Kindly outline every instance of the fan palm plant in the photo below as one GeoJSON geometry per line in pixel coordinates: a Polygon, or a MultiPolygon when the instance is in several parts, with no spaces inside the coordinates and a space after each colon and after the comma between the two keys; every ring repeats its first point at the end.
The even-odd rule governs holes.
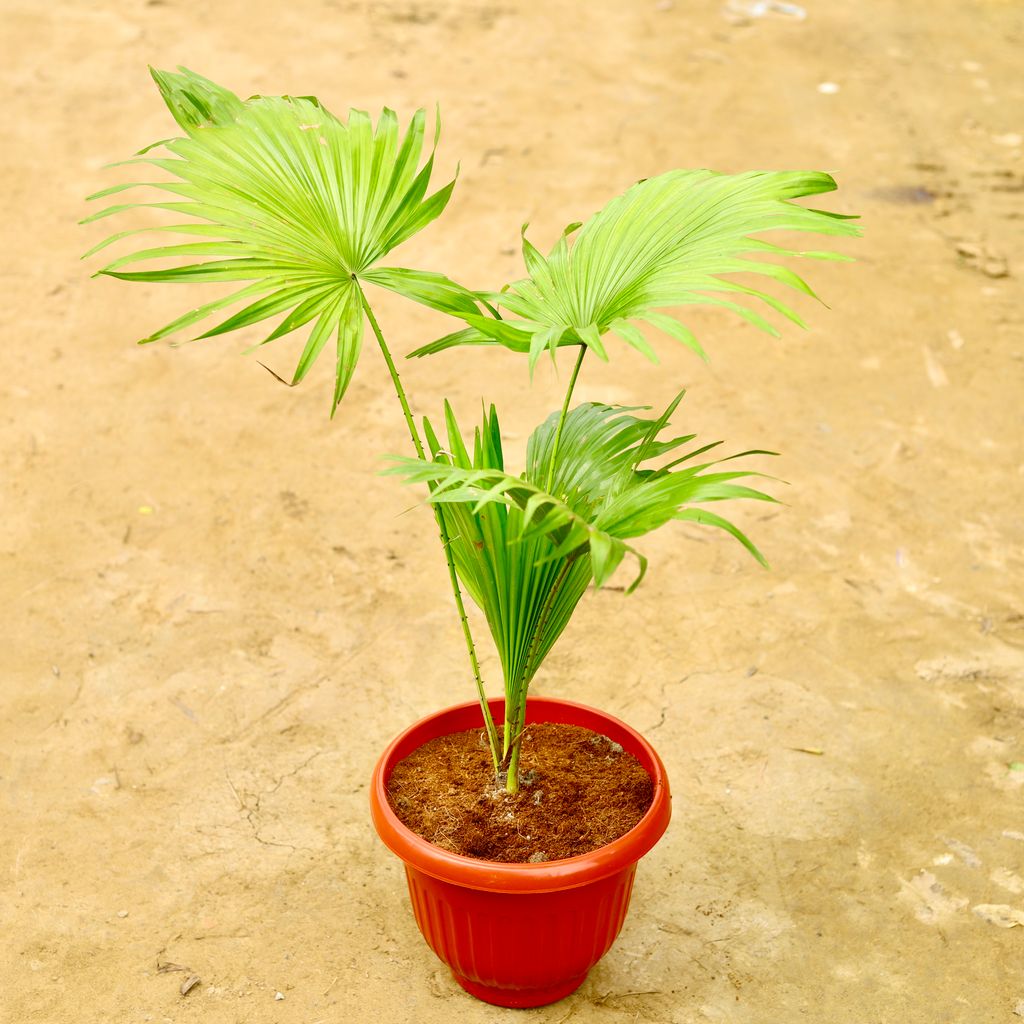
{"type": "Polygon", "coordinates": [[[629,542],[673,520],[689,520],[726,530],[763,563],[761,553],[736,525],[699,505],[727,499],[774,500],[737,480],[757,473],[721,468],[722,459],[703,459],[720,441],[678,452],[695,440],[692,434],[660,439],[683,395],[656,418],[593,402],[569,408],[585,355],[608,359],[609,332],[656,363],[657,353],[637,323],[652,325],[705,357],[691,331],[664,310],[697,304],[722,306],[772,334],[777,330],[743,298],[760,303],[802,326],[799,315],[775,296],[731,276],[750,273],[813,296],[802,277],[764,257],[781,255],[840,260],[833,252],[791,251],[752,236],[772,229],[851,237],[858,232],[848,217],[799,206],[793,200],[835,189],[833,178],[821,172],[755,172],[729,176],[705,170],[674,171],[637,183],[584,223],[570,224],[545,258],[522,234],[527,276],[496,292],[473,292],[436,272],[378,265],[388,253],[441,215],[455,180],[428,196],[433,149],[421,168],[426,114],[417,112],[403,137],[394,113],[385,109],[375,127],[367,114],[353,110],[343,122],[311,97],[253,97],[247,101],[186,69],[152,73],[184,136],[160,142],[170,157],[136,156],[169,176],[163,180],[114,186],[91,199],[145,186],[164,194],[157,201],[116,204],[87,219],[94,220],[144,205],[191,217],[187,222],[120,231],[89,253],[140,231],[174,231],[203,240],[144,249],[117,258],[98,272],[126,280],[246,282],[245,287],[195,308],[141,340],[152,343],[244,301],[244,307],[199,336],[207,338],[279,317],[263,344],[302,328],[309,332],[290,385],[300,383],[333,335],[336,352],[332,417],[353,376],[367,321],[389,370],[416,457],[393,457],[389,472],[428,486],[496,771],[512,792],[518,787],[520,746],[529,685],[591,582],[602,587],[628,554],[637,560],[636,589],[647,561],[629,542]],[[499,345],[527,355],[531,374],[540,356],[571,346],[576,354],[562,405],[530,435],[524,472],[506,471],[497,414],[491,407],[468,448],[451,407],[445,403],[445,445],[428,419],[419,433],[396,366],[363,286],[377,285],[459,319],[460,328],[411,354],[422,357],[462,345],[499,345]],[[501,660],[505,685],[505,719],[500,732],[491,716],[462,594],[463,585],[483,612],[501,660]],[[176,262],[155,269],[123,270],[134,263],[168,259],[176,262]]]}

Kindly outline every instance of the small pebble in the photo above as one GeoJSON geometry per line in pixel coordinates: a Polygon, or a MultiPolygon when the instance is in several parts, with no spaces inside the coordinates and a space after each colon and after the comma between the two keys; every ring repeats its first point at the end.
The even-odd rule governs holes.
{"type": "Polygon", "coordinates": [[[285,999],[284,994],[279,991],[276,991],[274,997],[275,1001],[280,1001],[285,999]]]}
{"type": "Polygon", "coordinates": [[[542,852],[538,851],[530,855],[528,859],[528,863],[538,863],[545,862],[549,859],[547,855],[542,852]]]}
{"type": "Polygon", "coordinates": [[[117,917],[123,919],[129,916],[127,910],[121,910],[117,912],[117,917]]]}
{"type": "Polygon", "coordinates": [[[826,81],[818,84],[817,89],[818,92],[826,95],[834,95],[840,91],[840,87],[838,83],[826,81]]]}

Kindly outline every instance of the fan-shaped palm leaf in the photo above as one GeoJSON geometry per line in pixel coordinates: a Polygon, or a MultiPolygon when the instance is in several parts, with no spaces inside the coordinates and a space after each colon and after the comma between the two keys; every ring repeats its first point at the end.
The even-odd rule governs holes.
{"type": "Polygon", "coordinates": [[[446,405],[447,445],[442,445],[428,420],[424,422],[431,460],[394,457],[388,472],[430,486],[429,501],[443,511],[458,574],[474,600],[483,609],[503,667],[506,693],[506,754],[530,680],[563,630],[590,580],[603,586],[628,552],[637,557],[641,569],[629,590],[640,584],[647,560],[626,542],[674,519],[687,519],[722,528],[741,541],[763,565],[763,556],[737,527],[722,517],[690,506],[732,498],[772,499],[764,493],[733,482],[756,472],[711,470],[723,460],[696,461],[716,444],[700,446],[657,467],[647,465],[695,440],[693,434],[657,440],[680,401],[682,393],[655,420],[634,415],[635,410],[588,403],[568,412],[558,446],[554,445],[560,414],[553,414],[533,432],[528,442],[526,471],[519,477],[505,470],[497,415],[492,407],[475,435],[472,454],[466,446],[451,408],[446,405]]]}
{"type": "Polygon", "coordinates": [[[462,317],[469,326],[412,353],[421,356],[462,344],[498,344],[529,354],[531,369],[544,351],[567,345],[586,345],[602,358],[608,358],[602,338],[609,330],[654,362],[658,357],[634,323],[645,320],[704,356],[704,352],[689,330],[659,309],[690,304],[710,304],[726,308],[774,335],[778,331],[755,309],[733,299],[753,298],[803,327],[803,322],[793,310],[771,294],[724,277],[746,271],[814,296],[806,282],[791,270],[759,257],[781,254],[826,259],[845,259],[835,253],[812,251],[794,252],[751,236],[773,229],[846,236],[860,233],[847,216],[802,207],[791,200],[833,190],[836,186],[830,175],[820,172],[752,172],[729,176],[707,170],[675,170],[632,186],[584,223],[573,244],[568,237],[581,226],[570,224],[546,258],[523,235],[523,254],[528,276],[485,298],[513,315],[498,320],[472,311],[462,317]]]}
{"type": "Polygon", "coordinates": [[[98,272],[125,280],[249,282],[241,289],[190,311],[141,340],[148,343],[191,326],[232,305],[245,302],[245,307],[200,336],[206,339],[278,316],[282,318],[263,343],[312,324],[291,383],[301,381],[333,335],[336,340],[336,381],[332,414],[351,380],[361,346],[364,302],[359,282],[371,282],[429,306],[462,316],[478,312],[473,295],[440,274],[374,265],[389,252],[435,219],[448,203],[455,180],[427,197],[434,156],[418,167],[424,145],[425,113],[418,110],[403,138],[394,112],[385,108],[375,127],[367,113],[353,109],[342,122],[312,97],[255,97],[245,102],[211,81],[181,68],[181,74],[152,72],[167,105],[188,136],[163,141],[170,158],[142,156],[131,162],[150,164],[171,176],[166,180],[113,186],[89,198],[99,199],[137,187],[149,187],[172,197],[110,206],[86,220],[96,220],[137,207],[159,208],[194,219],[187,222],[123,231],[98,244],[87,256],[120,239],[149,229],[200,237],[200,241],[142,249],[114,260],[98,272]],[[124,270],[128,265],[167,258],[186,262],[158,269],[124,270]]]}

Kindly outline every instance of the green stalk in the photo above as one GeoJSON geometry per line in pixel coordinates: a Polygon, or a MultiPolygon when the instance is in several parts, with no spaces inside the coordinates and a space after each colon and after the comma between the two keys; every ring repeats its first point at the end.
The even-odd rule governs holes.
{"type": "Polygon", "coordinates": [[[552,484],[555,464],[565,420],[567,415],[569,403],[580,371],[581,365],[587,350],[587,346],[580,344],[580,351],[569,381],[556,430],[545,489],[550,492],[552,484]]]}
{"type": "MultiPolygon", "coordinates": [[[[467,616],[454,562],[449,535],[442,511],[437,505],[432,504],[439,533],[448,568],[450,581],[483,714],[492,761],[496,772],[500,763],[497,732],[486,697],[475,646],[467,616]]],[[[423,445],[416,427],[405,391],[393,359],[368,300],[356,280],[355,285],[359,292],[361,302],[388,368],[417,456],[421,459],[425,458],[423,445]]]]}
{"type": "Polygon", "coordinates": [[[526,697],[527,689],[525,686],[522,692],[522,699],[517,702],[517,706],[513,712],[515,737],[510,750],[506,756],[508,761],[505,790],[510,793],[517,793],[519,789],[519,775],[518,770],[522,736],[525,726],[526,697]]]}
{"type": "Polygon", "coordinates": [[[386,363],[400,403],[410,436],[417,455],[421,460],[425,458],[423,446],[416,427],[404,388],[401,383],[399,374],[371,307],[357,280],[353,277],[354,283],[359,292],[361,302],[386,363]]]}

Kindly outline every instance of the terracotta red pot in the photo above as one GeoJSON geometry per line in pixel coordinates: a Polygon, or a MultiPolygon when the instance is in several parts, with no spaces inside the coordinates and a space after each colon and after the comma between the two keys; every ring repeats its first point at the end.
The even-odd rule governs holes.
{"type": "MultiPolygon", "coordinates": [[[[625,918],[637,863],[665,833],[670,817],[670,794],[663,764],[654,749],[632,728],[602,711],[563,700],[537,697],[528,699],[526,723],[553,722],[583,726],[609,737],[635,756],[653,778],[653,805],[629,833],[589,854],[543,863],[510,864],[475,859],[447,852],[410,831],[397,817],[387,801],[386,784],[395,765],[419,746],[438,736],[483,726],[478,702],[451,707],[421,720],[403,732],[387,748],[374,769],[371,788],[371,807],[374,824],[384,843],[404,862],[415,919],[428,944],[447,966],[464,989],[486,1002],[507,1007],[534,1007],[557,1001],[575,990],[616,939],[625,918]]],[[[490,702],[496,720],[504,713],[501,700],[490,702]]]]}

